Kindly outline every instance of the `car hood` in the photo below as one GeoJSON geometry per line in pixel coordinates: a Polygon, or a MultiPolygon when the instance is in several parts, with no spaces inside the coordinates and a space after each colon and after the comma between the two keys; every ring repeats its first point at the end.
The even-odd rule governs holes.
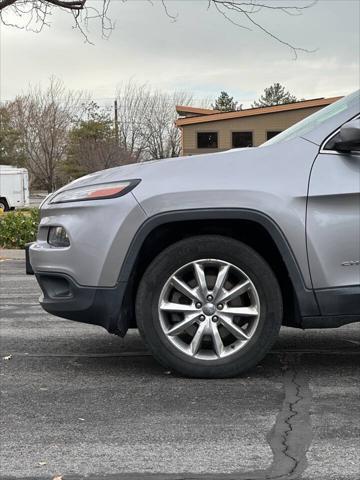
{"type": "Polygon", "coordinates": [[[136,179],[142,180],[133,190],[133,194],[149,214],[159,208],[164,211],[176,208],[195,208],[200,205],[214,207],[225,205],[234,206],[246,203],[250,197],[257,203],[269,196],[280,197],[285,194],[305,195],[311,166],[319,148],[312,143],[297,137],[287,142],[256,148],[235,149],[216,153],[159,160],[123,166],[97,172],[78,179],[63,188],[68,189],[90,185],[136,179]]]}
{"type": "Polygon", "coordinates": [[[86,175],[75,180],[61,188],[57,192],[84,186],[134,179],[151,179],[156,178],[160,181],[164,181],[162,175],[182,172],[180,176],[185,180],[187,176],[191,177],[191,171],[204,169],[211,164],[213,169],[221,168],[221,164],[226,163],[234,159],[244,161],[249,157],[253,157],[257,148],[243,148],[208,154],[196,155],[154,160],[144,162],[125,165],[100,171],[86,175]]]}

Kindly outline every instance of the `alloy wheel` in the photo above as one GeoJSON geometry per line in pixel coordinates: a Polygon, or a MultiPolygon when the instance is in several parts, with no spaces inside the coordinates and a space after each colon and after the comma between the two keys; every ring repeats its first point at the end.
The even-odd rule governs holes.
{"type": "Polygon", "coordinates": [[[244,347],[254,335],[259,322],[260,304],[258,293],[253,283],[245,272],[233,264],[217,259],[201,259],[186,264],[173,273],[166,282],[161,292],[158,307],[161,328],[171,344],[184,354],[197,359],[208,360],[214,360],[232,355],[244,347]]]}

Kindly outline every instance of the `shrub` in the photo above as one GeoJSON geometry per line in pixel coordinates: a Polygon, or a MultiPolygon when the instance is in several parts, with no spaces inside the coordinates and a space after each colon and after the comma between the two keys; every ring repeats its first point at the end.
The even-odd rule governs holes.
{"type": "Polygon", "coordinates": [[[39,221],[39,210],[34,208],[26,211],[11,211],[7,213],[0,214],[0,247],[5,248],[24,248],[26,243],[33,241],[36,239],[39,221]]]}

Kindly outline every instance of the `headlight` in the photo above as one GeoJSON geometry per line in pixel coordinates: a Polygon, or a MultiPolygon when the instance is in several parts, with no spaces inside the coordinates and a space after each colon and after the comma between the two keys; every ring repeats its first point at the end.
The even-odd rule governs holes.
{"type": "Polygon", "coordinates": [[[50,200],[49,204],[65,203],[70,202],[108,199],[118,197],[124,195],[133,189],[137,185],[139,184],[141,180],[137,179],[135,180],[130,180],[119,182],[115,182],[99,184],[74,188],[62,191],[57,194],[50,200]]]}
{"type": "Polygon", "coordinates": [[[66,247],[70,246],[70,241],[66,231],[63,227],[59,226],[54,226],[49,228],[48,235],[48,243],[53,246],[56,247],[66,247]]]}

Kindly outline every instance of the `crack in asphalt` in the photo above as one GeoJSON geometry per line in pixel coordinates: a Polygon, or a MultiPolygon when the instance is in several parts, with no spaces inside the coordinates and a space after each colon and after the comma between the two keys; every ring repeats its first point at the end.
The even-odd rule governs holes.
{"type": "Polygon", "coordinates": [[[297,373],[294,371],[292,379],[292,383],[296,386],[296,394],[297,400],[294,402],[289,404],[289,409],[291,412],[291,414],[285,421],[289,428],[284,433],[283,438],[283,442],[284,448],[283,453],[294,462],[294,467],[290,470],[289,475],[295,472],[299,464],[299,460],[288,453],[290,448],[287,441],[289,436],[290,432],[293,432],[292,424],[292,420],[299,412],[294,408],[300,401],[305,398],[300,394],[300,390],[301,386],[296,381],[297,373]]]}
{"type": "MultiPolygon", "coordinates": [[[[293,474],[297,469],[299,464],[299,460],[295,457],[289,454],[290,449],[290,445],[288,443],[288,439],[291,431],[293,433],[292,420],[298,413],[295,407],[299,401],[304,398],[300,394],[300,385],[295,382],[296,374],[294,371],[291,382],[295,384],[296,390],[296,395],[297,399],[294,403],[289,403],[288,407],[291,414],[286,418],[284,422],[288,427],[281,436],[283,448],[282,453],[287,457],[288,457],[293,464],[288,473],[286,474],[287,476],[293,474]]],[[[283,475],[273,476],[267,478],[275,479],[283,478],[283,475]]]]}
{"type": "Polygon", "coordinates": [[[300,363],[301,355],[297,355],[285,354],[281,359],[284,375],[283,379],[285,396],[282,409],[279,413],[274,426],[268,437],[268,441],[273,453],[273,461],[264,478],[271,480],[292,479],[298,478],[303,473],[307,466],[307,461],[306,454],[310,446],[313,437],[311,428],[310,415],[310,411],[311,393],[308,380],[305,374],[299,371],[298,366],[300,363]]]}

